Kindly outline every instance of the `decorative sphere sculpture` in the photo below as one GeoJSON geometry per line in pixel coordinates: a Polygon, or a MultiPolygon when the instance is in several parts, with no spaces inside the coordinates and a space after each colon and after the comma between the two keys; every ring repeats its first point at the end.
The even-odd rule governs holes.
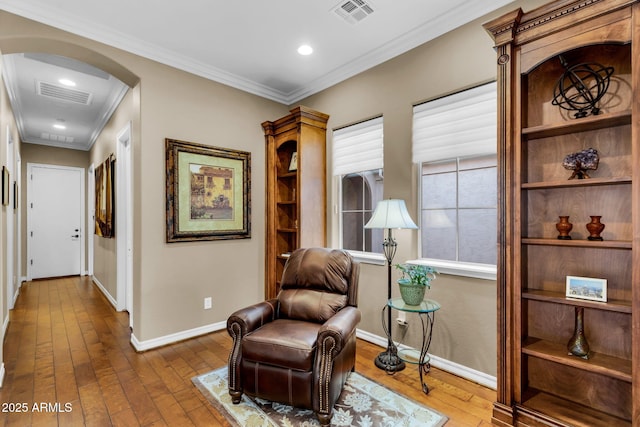
{"type": "Polygon", "coordinates": [[[579,118],[585,117],[590,114],[595,115],[599,114],[600,110],[596,105],[608,90],[610,78],[614,71],[614,67],[606,67],[597,63],[582,63],[569,67],[565,59],[560,54],[559,59],[566,71],[562,75],[555,86],[552,104],[569,111],[576,111],[574,117],[579,118]]]}

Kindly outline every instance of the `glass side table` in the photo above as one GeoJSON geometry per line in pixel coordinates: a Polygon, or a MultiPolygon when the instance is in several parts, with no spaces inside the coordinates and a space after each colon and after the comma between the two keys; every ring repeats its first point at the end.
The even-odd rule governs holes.
{"type": "MultiPolygon", "coordinates": [[[[420,305],[408,305],[400,298],[389,299],[382,311],[391,309],[411,313],[417,313],[421,321],[422,327],[422,344],[420,350],[412,349],[397,349],[397,355],[405,362],[418,365],[418,367],[422,389],[425,394],[429,394],[429,388],[425,382],[424,376],[430,371],[430,359],[428,352],[431,342],[433,325],[435,318],[435,312],[440,309],[439,303],[433,300],[427,299],[423,300],[420,305]]],[[[385,330],[388,336],[388,327],[385,330]]]]}

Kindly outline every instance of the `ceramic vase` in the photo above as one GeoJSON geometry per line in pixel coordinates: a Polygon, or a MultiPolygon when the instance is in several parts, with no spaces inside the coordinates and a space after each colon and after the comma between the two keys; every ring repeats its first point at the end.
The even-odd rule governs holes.
{"type": "Polygon", "coordinates": [[[559,216],[559,221],[556,225],[556,229],[558,230],[559,234],[556,239],[566,240],[570,240],[572,238],[569,234],[573,226],[569,221],[569,216],[559,216]]]}
{"type": "Polygon", "coordinates": [[[569,355],[573,355],[584,359],[588,359],[589,351],[589,346],[584,331],[584,307],[575,307],[575,326],[573,335],[567,344],[569,355]]]}
{"type": "Polygon", "coordinates": [[[591,222],[585,225],[590,234],[588,237],[588,240],[595,241],[602,241],[603,239],[599,234],[605,229],[605,224],[600,222],[601,216],[590,216],[591,222]]]}

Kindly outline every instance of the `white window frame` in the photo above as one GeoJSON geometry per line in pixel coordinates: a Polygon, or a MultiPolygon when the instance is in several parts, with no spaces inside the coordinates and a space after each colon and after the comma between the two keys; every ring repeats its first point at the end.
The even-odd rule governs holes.
{"type": "MultiPolygon", "coordinates": [[[[383,139],[383,115],[339,128],[333,130],[332,153],[332,173],[336,190],[333,194],[336,194],[335,213],[337,217],[339,247],[343,249],[343,231],[342,180],[345,175],[352,173],[358,173],[376,169],[383,170],[384,164],[383,139]],[[336,147],[336,135],[341,136],[351,133],[353,150],[343,150],[348,147],[336,147]],[[358,141],[358,133],[366,133],[370,131],[379,134],[370,145],[366,142],[358,141]],[[363,157],[363,153],[368,154],[363,157]]],[[[386,259],[382,253],[347,250],[358,262],[380,265],[386,264],[386,259]]]]}
{"type": "MultiPolygon", "coordinates": [[[[474,100],[480,101],[476,104],[484,103],[497,114],[497,84],[493,82],[421,104],[414,107],[413,130],[413,163],[418,165],[417,171],[419,186],[419,206],[422,206],[421,175],[422,163],[464,157],[479,156],[485,154],[495,154],[497,150],[497,117],[493,118],[489,111],[485,121],[489,124],[482,133],[474,128],[475,137],[478,141],[466,141],[464,137],[470,133],[461,127],[461,136],[448,141],[444,144],[435,140],[429,141],[430,135],[426,136],[420,145],[421,132],[416,127],[416,115],[422,112],[438,110],[446,115],[448,111],[454,110],[461,111],[474,107],[474,100]]],[[[485,264],[420,257],[419,259],[407,261],[409,263],[434,266],[440,273],[489,280],[497,280],[497,265],[491,264],[485,264]]],[[[421,256],[422,246],[422,233],[418,233],[418,251],[421,256]]],[[[465,112],[470,117],[477,118],[481,115],[474,112],[465,112]]],[[[486,110],[481,114],[487,114],[486,110]]],[[[422,129],[428,129],[427,125],[422,129]]]]}

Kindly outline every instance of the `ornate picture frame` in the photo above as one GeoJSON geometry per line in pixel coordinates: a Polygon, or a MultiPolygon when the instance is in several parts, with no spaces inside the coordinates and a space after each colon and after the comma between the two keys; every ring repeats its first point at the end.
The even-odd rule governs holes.
{"type": "Polygon", "coordinates": [[[114,211],[114,174],[115,168],[113,155],[110,155],[107,159],[96,167],[94,171],[95,181],[95,235],[106,238],[112,238],[115,236],[114,211]]]}
{"type": "Polygon", "coordinates": [[[193,241],[222,240],[250,238],[250,163],[251,157],[249,152],[223,148],[166,138],[165,142],[166,156],[166,243],[193,241]]]}

